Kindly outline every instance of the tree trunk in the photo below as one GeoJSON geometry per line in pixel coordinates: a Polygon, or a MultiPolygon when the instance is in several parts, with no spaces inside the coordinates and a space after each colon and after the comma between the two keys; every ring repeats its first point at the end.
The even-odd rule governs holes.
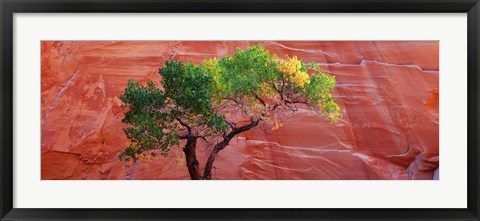
{"type": "MultiPolygon", "coordinates": [[[[216,145],[209,156],[204,169],[203,179],[206,180],[211,180],[211,171],[213,167],[213,164],[219,151],[225,147],[221,148],[220,144],[221,145],[223,145],[224,142],[222,140],[222,142],[216,145]]],[[[225,146],[228,145],[229,141],[231,140],[228,140],[228,142],[226,142],[225,146]]]]}
{"type": "Polygon", "coordinates": [[[201,178],[199,170],[199,162],[197,161],[196,154],[196,146],[197,138],[196,138],[192,136],[187,138],[187,142],[183,150],[185,154],[186,159],[186,163],[190,176],[192,180],[200,180],[201,178]]]}
{"type": "Polygon", "coordinates": [[[232,131],[225,136],[223,140],[215,145],[207,161],[204,169],[203,178],[205,180],[210,180],[211,178],[211,171],[213,167],[213,164],[215,160],[218,153],[219,152],[224,149],[228,145],[232,138],[241,133],[251,129],[259,124],[260,119],[256,119],[258,120],[252,120],[251,123],[237,128],[232,129],[232,131]]]}

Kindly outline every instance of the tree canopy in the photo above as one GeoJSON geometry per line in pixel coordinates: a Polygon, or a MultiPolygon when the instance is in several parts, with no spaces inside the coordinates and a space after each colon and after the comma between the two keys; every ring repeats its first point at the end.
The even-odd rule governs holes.
{"type": "Polygon", "coordinates": [[[124,93],[119,97],[123,102],[122,108],[126,110],[123,122],[128,125],[124,131],[130,142],[119,156],[123,160],[136,160],[154,155],[158,152],[166,156],[172,148],[182,145],[191,179],[210,179],[212,166],[218,152],[228,146],[230,140],[238,134],[263,124],[274,130],[280,128],[283,117],[294,113],[300,108],[308,108],[315,111],[321,116],[335,122],[341,117],[339,105],[334,102],[334,97],[331,93],[336,84],[335,77],[323,72],[317,63],[312,62],[308,64],[294,56],[290,58],[280,58],[270,53],[259,44],[245,50],[239,49],[232,55],[204,60],[198,65],[188,62],[168,60],[158,72],[162,77],[158,87],[151,80],[144,86],[130,79],[124,93]],[[203,176],[199,171],[199,164],[196,158],[195,149],[199,138],[211,146],[211,153],[205,165],[203,176]]]}

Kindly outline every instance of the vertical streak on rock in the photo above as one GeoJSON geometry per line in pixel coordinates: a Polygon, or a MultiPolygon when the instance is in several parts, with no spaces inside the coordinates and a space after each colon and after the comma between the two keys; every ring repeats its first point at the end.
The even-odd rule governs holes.
{"type": "Polygon", "coordinates": [[[135,161],[130,170],[127,177],[125,177],[129,180],[132,180],[138,167],[138,161],[135,161]]]}
{"type": "Polygon", "coordinates": [[[55,105],[56,101],[58,98],[58,97],[62,95],[65,91],[72,83],[78,74],[80,66],[80,63],[79,65],[75,71],[72,75],[67,81],[68,82],[64,83],[61,89],[57,95],[53,98],[51,103],[50,106],[49,110],[51,110],[55,105]]]}

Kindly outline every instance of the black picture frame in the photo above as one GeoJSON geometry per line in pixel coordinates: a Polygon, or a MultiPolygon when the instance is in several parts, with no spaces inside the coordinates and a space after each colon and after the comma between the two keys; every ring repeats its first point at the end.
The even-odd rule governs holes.
{"type": "Polygon", "coordinates": [[[1,53],[0,66],[1,96],[0,141],[1,145],[0,166],[0,214],[1,220],[135,220],[139,219],[158,220],[315,220],[374,220],[480,220],[479,211],[479,138],[478,127],[480,122],[478,116],[478,102],[480,90],[479,83],[479,21],[480,7],[479,0],[339,0],[335,1],[329,0],[233,0],[229,1],[211,0],[88,0],[81,1],[53,0],[0,0],[1,14],[1,39],[0,43],[1,53]],[[281,12],[348,13],[453,13],[467,13],[468,27],[468,161],[468,208],[464,209],[54,209],[27,209],[13,208],[13,156],[13,117],[15,112],[13,108],[13,13],[85,13],[147,13],[222,12],[239,13],[252,12],[256,13],[265,12],[270,13],[281,12]]]}

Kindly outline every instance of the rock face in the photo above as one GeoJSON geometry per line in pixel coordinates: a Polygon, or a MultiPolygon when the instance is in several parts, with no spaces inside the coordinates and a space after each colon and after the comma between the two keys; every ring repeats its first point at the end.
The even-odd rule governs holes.
{"type": "MultiPolygon", "coordinates": [[[[439,179],[439,43],[434,41],[323,42],[287,41],[283,42],[262,42],[263,46],[271,52],[280,56],[295,56],[308,62],[318,62],[323,70],[336,76],[337,84],[334,94],[337,102],[344,111],[342,120],[334,125],[307,110],[302,110],[284,122],[280,129],[273,131],[260,127],[239,135],[225,150],[221,151],[214,165],[213,179],[360,179],[439,179]]],[[[198,63],[203,59],[234,53],[237,47],[245,48],[258,42],[235,41],[223,42],[122,41],[118,42],[96,41],[63,42],[43,41],[42,45],[41,108],[42,113],[41,176],[43,180],[58,179],[190,179],[186,167],[176,159],[182,152],[174,148],[167,158],[161,157],[153,162],[123,163],[117,156],[127,141],[122,129],[125,125],[120,121],[123,117],[119,96],[124,90],[129,79],[145,83],[149,80],[159,81],[158,69],[170,58],[198,63]]],[[[201,168],[203,168],[208,148],[204,147],[198,149],[201,168]]]]}

